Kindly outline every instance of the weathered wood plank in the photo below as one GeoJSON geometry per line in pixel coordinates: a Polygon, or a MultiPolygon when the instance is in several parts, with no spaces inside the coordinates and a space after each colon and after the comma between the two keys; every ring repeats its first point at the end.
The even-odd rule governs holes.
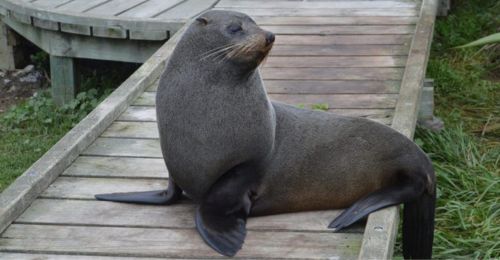
{"type": "Polygon", "coordinates": [[[81,153],[84,155],[95,155],[110,156],[141,157],[162,158],[161,150],[160,149],[159,140],[149,139],[138,139],[116,138],[97,138],[86,150],[81,153]]]}
{"type": "Polygon", "coordinates": [[[168,172],[163,158],[138,158],[116,157],[84,156],[79,156],[62,174],[62,176],[83,177],[98,177],[121,178],[168,178],[168,172]]]}
{"type": "MultiPolygon", "coordinates": [[[[417,24],[416,31],[412,41],[405,72],[401,85],[400,96],[397,102],[392,127],[408,137],[413,138],[420,102],[421,93],[424,79],[433,31],[438,5],[437,0],[423,0],[420,16],[420,20],[417,24]]],[[[399,207],[392,207],[373,213],[369,215],[363,239],[363,243],[359,255],[359,259],[376,258],[388,258],[392,257],[399,218],[399,207]]]]}
{"type": "Polygon", "coordinates": [[[392,35],[396,34],[411,34],[415,29],[413,25],[266,25],[261,27],[278,35],[283,34],[294,34],[313,35],[317,34],[322,35],[380,35],[388,34],[392,35]]]}
{"type": "Polygon", "coordinates": [[[39,7],[48,8],[54,8],[60,5],[62,5],[71,1],[73,0],[38,0],[33,2],[32,3],[32,4],[39,7]]]}
{"type": "Polygon", "coordinates": [[[155,18],[164,19],[169,19],[173,20],[178,19],[184,19],[194,17],[199,14],[206,10],[210,9],[216,2],[216,0],[187,0],[171,9],[156,16],[155,18]]]}
{"type": "Polygon", "coordinates": [[[51,55],[50,57],[51,79],[51,92],[55,103],[60,106],[66,104],[72,100],[73,100],[76,94],[76,86],[77,88],[74,60],[68,57],[63,57],[51,55]]]}
{"type": "Polygon", "coordinates": [[[418,14],[414,8],[404,8],[382,9],[365,9],[361,8],[353,9],[355,8],[349,9],[277,9],[255,8],[224,8],[218,7],[214,9],[221,10],[230,10],[242,12],[247,14],[253,17],[254,16],[415,16],[418,14]]]}
{"type": "MultiPolygon", "coordinates": [[[[204,243],[195,229],[174,229],[95,227],[36,225],[14,224],[4,234],[5,238],[0,238],[0,250],[14,250],[20,252],[46,252],[90,254],[104,252],[112,256],[180,257],[187,258],[214,257],[221,257],[204,243]]],[[[353,234],[321,233],[256,231],[249,231],[242,249],[235,258],[283,258],[283,252],[287,252],[287,257],[304,259],[347,258],[352,257],[359,250],[361,234],[353,234]],[[296,244],[300,240],[300,247],[296,244]]]]}
{"type": "Polygon", "coordinates": [[[409,16],[351,16],[331,17],[311,16],[307,17],[293,16],[258,16],[253,19],[260,25],[398,25],[415,24],[419,17],[409,16]]]}
{"type": "Polygon", "coordinates": [[[53,30],[55,31],[59,30],[59,23],[48,20],[41,19],[34,17],[33,20],[33,25],[37,27],[49,30],[53,30]]]}
{"type": "Polygon", "coordinates": [[[141,4],[118,15],[118,16],[122,17],[145,18],[149,18],[157,16],[159,14],[164,12],[173,7],[184,0],[150,0],[141,4]]]}
{"type": "Polygon", "coordinates": [[[339,80],[331,81],[309,80],[266,80],[265,85],[267,92],[271,94],[374,94],[381,93],[391,94],[398,93],[400,82],[399,80],[375,81],[377,80],[364,81],[360,80],[352,81],[345,81],[339,80]]]}
{"type": "Polygon", "coordinates": [[[274,46],[270,53],[270,57],[277,56],[352,56],[371,56],[378,55],[376,56],[397,55],[408,55],[409,46],[401,45],[370,45],[364,44],[362,45],[325,45],[327,46],[319,45],[280,45],[274,46]]]}
{"type": "Polygon", "coordinates": [[[85,13],[96,15],[115,16],[125,12],[147,1],[148,0],[113,0],[97,6],[93,8],[82,11],[85,13]]]}
{"type": "Polygon", "coordinates": [[[306,35],[308,36],[300,35],[277,35],[274,45],[341,45],[345,44],[352,45],[358,45],[389,44],[393,44],[400,45],[409,44],[411,40],[411,35],[306,35]]]}
{"type": "Polygon", "coordinates": [[[77,34],[89,36],[91,35],[91,28],[90,26],[74,24],[62,23],[61,22],[60,27],[61,31],[70,33],[75,34],[77,34]]]}
{"type": "MultiPolygon", "coordinates": [[[[265,81],[265,87],[268,93],[277,94],[347,94],[365,94],[388,93],[398,93],[400,84],[400,80],[374,81],[375,80],[365,81],[358,80],[354,81],[333,80],[331,81],[309,80],[269,80],[271,79],[265,81]]],[[[142,121],[155,121],[154,108],[138,106],[132,106],[123,113],[119,120],[127,121],[129,120],[136,121],[138,118],[142,121]]],[[[158,84],[152,84],[146,91],[150,92],[154,92],[158,89],[158,84]]]]}
{"type": "MultiPolygon", "coordinates": [[[[37,199],[27,211],[17,219],[15,223],[74,225],[98,225],[159,228],[195,228],[194,218],[196,205],[187,200],[168,206],[156,206],[127,204],[82,200],[69,200],[37,199]]],[[[331,232],[327,227],[330,222],[340,214],[342,210],[330,210],[326,211],[316,211],[293,213],[259,217],[250,217],[246,227],[250,230],[302,231],[331,232]]],[[[363,222],[341,233],[363,233],[363,222]]]]}
{"type": "Polygon", "coordinates": [[[263,68],[261,71],[262,78],[265,80],[341,80],[400,80],[405,70],[401,68],[263,68]]]}
{"type": "MultiPolygon", "coordinates": [[[[91,255],[85,256],[81,255],[53,254],[41,254],[19,253],[4,253],[0,252],[0,259],[9,260],[151,260],[151,258],[124,257],[112,257],[91,255]]],[[[170,260],[176,260],[176,259],[170,258],[170,260]]]]}
{"type": "Polygon", "coordinates": [[[109,1],[110,0],[87,0],[85,1],[71,1],[57,7],[56,10],[59,11],[64,12],[68,11],[76,13],[84,12],[91,9],[103,4],[109,1]]]}
{"type": "MultiPolygon", "coordinates": [[[[135,121],[152,122],[156,122],[156,111],[155,107],[147,106],[131,106],[127,108],[127,109],[118,119],[118,120],[123,121],[135,121]]],[[[158,86],[156,85],[150,85],[153,86],[158,86]]],[[[156,88],[154,88],[155,92],[156,88]]]]}
{"type": "Polygon", "coordinates": [[[94,195],[102,193],[127,192],[140,191],[163,190],[167,188],[168,182],[167,180],[153,179],[147,179],[97,178],[69,177],[59,177],[44,191],[40,195],[41,198],[70,199],[91,200],[95,200],[94,195]]]}
{"type": "Polygon", "coordinates": [[[10,29],[0,20],[0,69],[5,70],[10,70],[15,69],[15,62],[14,49],[11,42],[9,40],[8,34],[12,32],[7,31],[10,29]]]}
{"type": "MultiPolygon", "coordinates": [[[[128,62],[145,62],[156,50],[162,46],[162,42],[148,41],[124,41],[121,39],[116,39],[96,37],[90,37],[79,35],[68,35],[59,33],[52,31],[46,31],[42,32],[42,29],[8,19],[4,19],[5,23],[42,49],[48,53],[58,56],[81,58],[86,58],[102,60],[112,60],[128,62]]],[[[125,37],[123,34],[121,37],[125,37]]]]}
{"type": "Polygon", "coordinates": [[[114,137],[135,138],[142,138],[157,139],[159,138],[158,129],[156,122],[113,122],[105,132],[100,136],[105,137],[114,137]]]}
{"type": "MultiPolygon", "coordinates": [[[[330,108],[394,108],[398,94],[337,94],[339,95],[331,94],[327,95],[307,94],[270,94],[270,99],[290,104],[303,104],[308,105],[320,103],[328,103],[330,108]]],[[[154,100],[155,93],[151,92],[145,92],[135,100],[134,105],[149,106],[154,106],[155,98],[154,100]]]]}
{"type": "Polygon", "coordinates": [[[294,105],[297,104],[303,104],[307,106],[310,106],[314,104],[328,104],[330,108],[392,108],[395,106],[398,95],[396,94],[357,94],[353,95],[349,94],[335,95],[321,95],[305,94],[301,95],[283,94],[270,94],[270,99],[294,105]]]}
{"type": "Polygon", "coordinates": [[[416,8],[416,2],[400,1],[330,1],[319,1],[315,2],[309,1],[305,2],[293,1],[246,1],[222,0],[217,3],[216,7],[241,8],[264,8],[295,9],[325,9],[332,8],[336,9],[351,8],[368,8],[372,9],[387,8],[416,8]]]}

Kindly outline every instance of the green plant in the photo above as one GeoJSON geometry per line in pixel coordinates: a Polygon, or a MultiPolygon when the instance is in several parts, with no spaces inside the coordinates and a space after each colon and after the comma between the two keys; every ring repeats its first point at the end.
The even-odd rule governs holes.
{"type": "Polygon", "coordinates": [[[329,107],[329,104],[327,103],[319,103],[317,104],[313,104],[312,107],[313,110],[326,111],[328,111],[329,107]]]}

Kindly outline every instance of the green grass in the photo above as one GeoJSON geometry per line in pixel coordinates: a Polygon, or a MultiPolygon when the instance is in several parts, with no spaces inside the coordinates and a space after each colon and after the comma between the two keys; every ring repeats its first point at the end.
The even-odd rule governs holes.
{"type": "MultiPolygon", "coordinates": [[[[41,90],[37,95],[14,107],[0,116],[0,193],[49,149],[67,132],[90,112],[102,100],[129,75],[136,69],[137,65],[114,63],[104,62],[80,61],[81,83],[81,91],[77,96],[75,100],[61,107],[57,107],[53,102],[48,90],[41,90]]],[[[32,58],[38,68],[48,68],[47,55],[39,53],[32,58]]]]}
{"type": "Polygon", "coordinates": [[[437,178],[438,195],[434,249],[434,258],[466,258],[483,259],[500,258],[500,169],[500,101],[499,64],[500,50],[499,46],[487,46],[480,48],[456,49],[451,47],[462,45],[495,32],[499,29],[500,5],[496,0],[472,1],[453,1],[453,9],[450,15],[437,21],[431,55],[428,66],[427,77],[435,79],[436,114],[445,121],[446,129],[438,134],[420,128],[416,134],[417,141],[433,160],[437,178]]]}

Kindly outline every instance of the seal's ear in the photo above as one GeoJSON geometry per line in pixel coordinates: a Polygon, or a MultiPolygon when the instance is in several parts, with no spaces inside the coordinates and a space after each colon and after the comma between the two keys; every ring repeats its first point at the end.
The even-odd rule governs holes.
{"type": "Polygon", "coordinates": [[[206,18],[202,17],[198,17],[197,19],[196,17],[196,21],[203,25],[207,25],[208,24],[208,20],[206,18]]]}

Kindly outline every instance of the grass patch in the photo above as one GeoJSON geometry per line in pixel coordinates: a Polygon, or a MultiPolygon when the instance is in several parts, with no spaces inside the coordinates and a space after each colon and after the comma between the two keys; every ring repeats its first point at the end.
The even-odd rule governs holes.
{"type": "Polygon", "coordinates": [[[500,173],[499,169],[500,157],[500,99],[499,66],[500,50],[498,45],[460,49],[451,48],[467,43],[496,32],[500,24],[500,4],[497,0],[474,1],[458,0],[453,2],[453,10],[449,16],[438,19],[435,28],[435,34],[426,77],[435,78],[436,114],[445,121],[446,129],[438,134],[420,129],[416,132],[416,140],[432,159],[436,171],[438,186],[438,198],[436,216],[436,226],[434,246],[434,257],[447,259],[462,258],[487,259],[500,257],[500,203],[500,173]]]}
{"type": "MultiPolygon", "coordinates": [[[[109,62],[101,62],[81,61],[81,91],[73,101],[61,107],[55,105],[48,90],[42,90],[34,96],[12,108],[0,116],[0,192],[2,191],[37,160],[74,126],[99,104],[107,95],[133,72],[137,66],[120,63],[113,63],[114,66],[110,66],[109,62]]],[[[34,60],[38,67],[42,69],[47,68],[46,59],[43,54],[38,54],[34,60]]]]}

